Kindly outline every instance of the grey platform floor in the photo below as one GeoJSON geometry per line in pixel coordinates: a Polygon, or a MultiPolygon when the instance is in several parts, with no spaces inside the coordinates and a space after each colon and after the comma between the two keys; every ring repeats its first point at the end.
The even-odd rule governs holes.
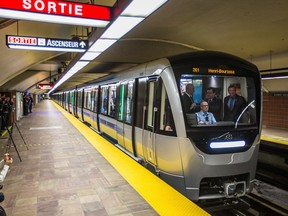
{"type": "MultiPolygon", "coordinates": [[[[8,216],[58,216],[62,215],[73,216],[110,216],[114,215],[129,216],[153,216],[158,215],[151,207],[93,147],[67,119],[56,108],[50,100],[45,100],[36,105],[32,113],[22,118],[17,124],[28,146],[28,151],[16,127],[14,125],[13,134],[13,138],[22,159],[21,163],[13,147],[10,148],[10,153],[13,157],[14,161],[4,182],[2,191],[5,195],[5,201],[1,204],[5,209],[8,216]]],[[[1,153],[4,153],[8,142],[7,139],[1,139],[1,153]]]]}

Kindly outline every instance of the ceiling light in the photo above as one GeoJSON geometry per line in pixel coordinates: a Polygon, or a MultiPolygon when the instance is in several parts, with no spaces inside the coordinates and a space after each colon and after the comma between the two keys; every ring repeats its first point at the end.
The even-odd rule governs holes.
{"type": "Polygon", "coordinates": [[[282,76],[278,77],[270,77],[262,78],[262,80],[266,80],[277,79],[288,79],[288,76],[282,76]]]}
{"type": "Polygon", "coordinates": [[[102,52],[104,51],[114,44],[117,40],[109,39],[98,39],[89,49],[88,51],[91,52],[102,52]]]}
{"type": "Polygon", "coordinates": [[[101,38],[118,39],[119,39],[132,29],[142,21],[145,19],[141,17],[129,17],[121,16],[119,17],[118,17],[104,33],[101,37],[101,38]]]}
{"type": "Polygon", "coordinates": [[[135,0],[131,2],[127,7],[121,14],[122,15],[132,16],[136,16],[147,17],[161,6],[169,0],[135,0]]]}
{"type": "Polygon", "coordinates": [[[101,52],[87,52],[79,59],[81,60],[92,61],[93,60],[101,54],[101,52]]]}

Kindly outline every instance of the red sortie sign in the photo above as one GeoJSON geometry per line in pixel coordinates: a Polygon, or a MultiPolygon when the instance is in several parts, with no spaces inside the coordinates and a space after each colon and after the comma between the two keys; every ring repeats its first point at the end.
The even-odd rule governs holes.
{"type": "Polygon", "coordinates": [[[48,0],[0,0],[0,8],[27,12],[31,12],[52,15],[59,15],[72,17],[85,18],[103,20],[110,21],[111,15],[109,7],[87,4],[66,1],[48,0]]]}

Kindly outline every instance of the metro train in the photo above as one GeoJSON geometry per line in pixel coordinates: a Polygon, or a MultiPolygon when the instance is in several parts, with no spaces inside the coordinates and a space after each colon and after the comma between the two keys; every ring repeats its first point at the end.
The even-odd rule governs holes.
{"type": "Polygon", "coordinates": [[[253,188],[256,169],[261,127],[262,103],[261,78],[257,67],[248,61],[226,53],[211,51],[198,51],[165,58],[139,65],[121,73],[111,75],[74,89],[53,93],[52,98],[65,109],[108,139],[119,148],[188,198],[194,201],[209,200],[235,200],[250,192],[253,188]],[[242,96],[245,100],[246,104],[235,120],[223,121],[223,108],[220,112],[220,119],[214,124],[197,124],[196,114],[186,112],[183,108],[184,103],[182,98],[187,84],[194,84],[194,103],[199,104],[206,96],[207,87],[214,87],[217,97],[223,101],[228,94],[227,89],[232,84],[237,87],[237,94],[242,96]],[[171,127],[166,130],[168,122],[171,127]]]}

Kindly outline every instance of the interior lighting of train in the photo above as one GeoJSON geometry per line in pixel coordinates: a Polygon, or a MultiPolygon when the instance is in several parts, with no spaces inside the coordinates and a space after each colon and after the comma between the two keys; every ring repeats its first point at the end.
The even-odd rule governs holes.
{"type": "Polygon", "coordinates": [[[116,19],[112,24],[111,22],[108,27],[103,33],[90,47],[82,56],[78,62],[82,67],[77,68],[77,71],[73,66],[66,68],[69,70],[64,75],[49,92],[49,94],[52,92],[73,75],[79,71],[89,63],[89,61],[95,60],[99,55],[110,47],[131,30],[140,23],[151,14],[159,8],[169,0],[133,0],[116,19]],[[73,72],[69,73],[70,70],[73,70],[73,72]],[[83,64],[79,63],[83,61],[83,64]]]}

